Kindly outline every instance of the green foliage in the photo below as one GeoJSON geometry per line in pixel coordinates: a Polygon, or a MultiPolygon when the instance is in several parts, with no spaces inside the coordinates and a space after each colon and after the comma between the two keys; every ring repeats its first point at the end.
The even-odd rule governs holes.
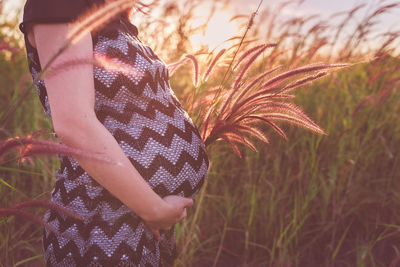
{"type": "Polygon", "coordinates": [[[390,66],[392,70],[399,66],[399,62],[388,57],[378,63],[361,64],[303,89],[296,97],[296,102],[327,131],[328,136],[318,136],[293,127],[287,128],[288,142],[282,141],[275,135],[270,145],[257,144],[260,153],[244,150],[245,155],[242,161],[229,152],[229,148],[223,144],[212,147],[209,153],[213,164],[208,179],[208,185],[202,205],[196,207],[202,210],[198,219],[197,239],[192,241],[194,253],[189,253],[185,262],[200,263],[194,266],[210,266],[214,261],[218,248],[223,248],[218,261],[221,266],[287,266],[388,266],[398,259],[399,241],[400,175],[400,155],[397,149],[400,145],[400,119],[399,115],[400,88],[399,84],[381,104],[365,104],[354,116],[354,111],[366,96],[379,94],[385,87],[381,79],[399,78],[397,73],[389,71],[386,76],[369,85],[366,78],[372,70],[390,66]]]}
{"type": "MultiPolygon", "coordinates": [[[[51,129],[50,122],[43,113],[42,108],[35,91],[31,89],[29,93],[11,115],[7,117],[8,113],[20,98],[24,88],[30,87],[31,79],[28,75],[25,51],[21,44],[21,38],[1,32],[0,37],[2,44],[7,43],[8,47],[0,51],[0,122],[0,140],[32,133],[42,128],[51,129]]],[[[8,207],[19,202],[40,198],[48,193],[53,182],[54,173],[57,168],[57,160],[52,158],[43,158],[19,163],[14,155],[7,155],[1,160],[0,171],[0,208],[8,207]]],[[[9,217],[0,219],[0,266],[41,266],[44,262],[42,258],[41,237],[43,229],[34,223],[20,218],[9,217]]],[[[43,210],[34,212],[41,217],[43,210]]],[[[16,24],[7,26],[13,28],[16,24]]],[[[48,133],[45,137],[50,138],[48,133]]]]}

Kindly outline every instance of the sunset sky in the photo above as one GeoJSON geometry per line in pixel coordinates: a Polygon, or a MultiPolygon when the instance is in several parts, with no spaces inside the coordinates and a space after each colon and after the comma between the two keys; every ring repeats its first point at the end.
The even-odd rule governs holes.
{"type": "MultiPolygon", "coordinates": [[[[300,16],[314,14],[319,14],[323,17],[327,17],[337,12],[349,10],[361,4],[365,4],[367,5],[364,10],[357,13],[357,19],[360,21],[366,10],[370,7],[376,6],[377,3],[382,2],[386,2],[387,4],[394,3],[398,3],[398,1],[389,1],[367,0],[305,0],[301,5],[293,4],[286,6],[282,15],[288,16],[300,16]]],[[[237,12],[251,12],[255,10],[261,0],[231,0],[232,8],[237,12]]],[[[382,17],[381,25],[386,28],[399,27],[400,21],[399,13],[400,15],[400,8],[398,8],[396,16],[395,9],[390,13],[383,15],[382,17]]],[[[261,7],[263,9],[276,5],[283,2],[282,0],[264,0],[261,7]]]]}
{"type": "MultiPolygon", "coordinates": [[[[305,0],[300,6],[295,4],[287,6],[284,11],[285,15],[292,16],[316,13],[323,15],[329,15],[339,11],[348,10],[360,4],[366,3],[364,4],[372,5],[383,1],[375,0],[305,0]]],[[[250,12],[255,10],[260,1],[258,0],[231,0],[232,8],[238,12],[250,12]]],[[[391,14],[386,14],[383,23],[387,28],[400,22],[399,16],[395,16],[394,12],[391,14]]],[[[26,1],[22,0],[5,0],[6,4],[12,9],[21,5],[26,1]]],[[[264,0],[262,6],[264,8],[283,2],[282,0],[264,0]]],[[[388,3],[398,2],[396,1],[385,1],[388,3]]],[[[214,1],[212,0],[204,0],[204,2],[214,1]]],[[[163,0],[160,2],[168,2],[168,0],[163,0]]]]}
{"type": "MultiPolygon", "coordinates": [[[[361,21],[367,10],[372,7],[376,6],[377,3],[382,2],[388,4],[398,2],[398,1],[366,0],[305,0],[301,5],[295,4],[299,1],[293,1],[293,3],[285,7],[280,15],[287,18],[315,14],[319,14],[322,19],[329,18],[329,16],[337,12],[349,10],[360,4],[368,4],[365,8],[357,13],[353,23],[356,24],[361,21]]],[[[192,38],[195,43],[209,43],[211,47],[233,36],[238,30],[237,25],[227,23],[231,16],[238,14],[250,14],[257,9],[260,0],[231,0],[228,10],[223,11],[219,11],[218,16],[214,17],[208,30],[206,36],[193,36],[192,38]]],[[[380,23],[375,30],[385,32],[389,29],[400,29],[400,16],[396,16],[396,13],[400,14],[400,9],[393,9],[391,12],[380,17],[380,23]]],[[[6,8],[10,16],[15,16],[15,10],[23,5],[24,0],[5,0],[6,8]]],[[[210,2],[215,0],[202,0],[204,6],[198,10],[198,17],[203,19],[209,12],[210,2]]],[[[259,16],[261,16],[263,10],[273,7],[283,2],[281,0],[264,0],[261,7],[261,11],[259,16]]],[[[162,4],[170,0],[160,0],[162,4]]],[[[197,23],[201,24],[201,19],[197,23]]],[[[177,0],[182,2],[185,0],[177,0]]]]}
{"type": "MultiPolygon", "coordinates": [[[[367,12],[369,15],[376,7],[378,3],[398,3],[398,1],[361,0],[306,0],[300,5],[297,4],[298,1],[293,1],[293,3],[288,5],[282,10],[281,17],[286,18],[290,18],[306,16],[318,14],[321,19],[327,19],[333,14],[343,11],[348,11],[361,4],[367,5],[363,9],[357,12],[355,18],[350,24],[355,26],[363,19],[367,12]]],[[[231,37],[237,31],[236,26],[227,23],[232,15],[237,14],[250,14],[256,10],[261,0],[230,0],[231,4],[227,10],[218,13],[219,18],[215,17],[213,22],[215,24],[209,28],[208,36],[203,37],[204,43],[212,43],[211,47],[231,37]]],[[[394,9],[390,12],[379,17],[379,23],[374,27],[374,32],[385,32],[396,29],[400,31],[400,17],[394,13],[400,13],[400,9],[394,9]]],[[[262,16],[262,11],[268,8],[272,8],[285,1],[279,0],[263,0],[258,17],[262,16]]],[[[204,5],[203,12],[207,14],[209,3],[214,0],[204,0],[204,5]]],[[[201,42],[201,36],[196,36],[195,42],[201,42]]],[[[337,19],[343,20],[343,16],[337,19]]],[[[335,23],[335,21],[330,21],[330,23],[335,23]]]]}

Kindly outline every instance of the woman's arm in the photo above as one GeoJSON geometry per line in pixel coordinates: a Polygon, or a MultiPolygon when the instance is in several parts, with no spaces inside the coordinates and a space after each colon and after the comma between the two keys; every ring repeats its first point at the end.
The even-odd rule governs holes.
{"type": "MultiPolygon", "coordinates": [[[[102,153],[114,162],[118,162],[120,164],[108,164],[84,158],[77,158],[78,162],[88,173],[92,177],[150,225],[154,233],[158,236],[158,229],[167,229],[186,216],[185,208],[192,205],[193,201],[187,198],[182,198],[178,196],[162,199],[154,192],[130,162],[113,136],[98,120],[94,111],[95,95],[93,73],[93,66],[89,64],[82,64],[63,70],[55,75],[44,77],[55,131],[63,143],[89,152],[102,153]]],[[[38,52],[41,65],[44,66],[55,52],[63,45],[73,24],[38,24],[33,26],[33,38],[38,52]]],[[[76,59],[93,59],[92,37],[88,31],[77,43],[73,44],[54,61],[53,66],[76,59]]]]}

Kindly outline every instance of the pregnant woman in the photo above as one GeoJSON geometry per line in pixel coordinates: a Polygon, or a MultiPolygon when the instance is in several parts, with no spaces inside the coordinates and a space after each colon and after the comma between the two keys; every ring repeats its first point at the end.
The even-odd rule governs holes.
{"type": "MultiPolygon", "coordinates": [[[[186,217],[186,209],[193,204],[193,198],[203,184],[209,164],[205,148],[198,131],[170,88],[168,73],[165,63],[146,45],[139,40],[137,29],[128,19],[128,13],[124,11],[94,32],[87,32],[76,42],[71,45],[51,64],[52,68],[74,60],[100,60],[112,63],[108,65],[78,64],[43,78],[35,84],[45,112],[52,120],[55,133],[64,144],[93,153],[101,153],[113,163],[107,163],[82,157],[60,157],[61,165],[56,175],[56,182],[51,194],[51,201],[73,211],[83,217],[83,221],[48,210],[43,219],[56,229],[57,233],[45,229],[43,233],[44,256],[47,266],[169,266],[177,256],[174,237],[174,224],[186,217]]],[[[20,29],[24,34],[29,68],[34,80],[51,58],[67,40],[69,32],[77,25],[77,18],[95,6],[102,6],[105,0],[27,0],[20,29]]]]}

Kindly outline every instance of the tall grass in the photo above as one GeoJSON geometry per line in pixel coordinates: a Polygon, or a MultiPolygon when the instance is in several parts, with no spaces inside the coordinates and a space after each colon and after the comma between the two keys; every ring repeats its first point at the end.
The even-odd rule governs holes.
{"type": "MultiPolygon", "coordinates": [[[[40,158],[18,162],[15,154],[6,154],[2,159],[0,166],[0,208],[10,207],[16,203],[32,200],[41,199],[49,194],[52,185],[54,181],[54,174],[57,168],[57,161],[52,158],[40,158]]],[[[19,217],[0,217],[0,266],[42,266],[41,234],[43,230],[39,225],[19,217]]],[[[16,102],[21,97],[23,89],[30,84],[30,76],[28,76],[25,52],[21,44],[20,38],[16,39],[13,33],[16,29],[17,20],[4,23],[1,27],[0,38],[2,46],[0,53],[0,117],[2,118],[6,113],[10,104],[16,102]]],[[[28,133],[32,133],[40,129],[50,129],[50,122],[43,114],[41,106],[36,94],[32,89],[24,99],[23,103],[14,111],[12,117],[0,126],[0,141],[15,136],[24,136],[28,133]]],[[[31,212],[41,218],[44,210],[36,209],[31,212]]],[[[51,138],[50,130],[46,130],[43,136],[47,139],[51,138]]]]}
{"type": "MultiPolygon", "coordinates": [[[[278,16],[280,10],[296,3],[288,1],[274,9],[266,9],[257,15],[235,16],[234,20],[244,20],[244,29],[231,39],[236,41],[232,47],[218,52],[190,51],[189,36],[197,30],[190,26],[199,2],[186,0],[184,5],[169,3],[163,7],[163,12],[174,24],[147,16],[141,27],[166,27],[165,34],[151,35],[151,31],[140,30],[143,40],[164,45],[156,48],[170,63],[171,85],[201,131],[211,159],[211,168],[206,182],[187,218],[176,227],[180,254],[175,266],[397,266],[400,262],[400,183],[399,176],[400,156],[397,148],[400,147],[399,104],[400,61],[395,49],[398,43],[397,31],[373,32],[373,25],[388,12],[398,10],[399,3],[380,2],[368,10],[362,5],[346,12],[333,15],[328,22],[313,15],[291,19],[278,16]],[[316,135],[279,121],[290,119],[299,125],[326,135],[316,135]],[[262,33],[261,28],[267,28],[263,41],[255,41],[256,33],[262,33]],[[360,12],[366,13],[360,23],[354,24],[353,18],[360,12]],[[331,64],[344,61],[353,63],[352,66],[331,64]],[[375,41],[373,48],[366,50],[371,39],[375,41]],[[333,18],[340,18],[339,23],[333,23],[333,18]],[[333,69],[347,67],[330,73],[333,69]]],[[[2,126],[1,140],[34,132],[39,129],[51,127],[31,89],[21,102],[21,94],[29,79],[24,79],[27,72],[20,40],[1,32],[1,71],[1,107],[20,102],[2,126]]],[[[18,163],[14,154],[6,154],[0,167],[0,208],[11,207],[16,203],[49,196],[58,163],[51,158],[37,158],[18,163]]],[[[39,225],[8,216],[0,221],[0,263],[4,266],[24,265],[39,266],[43,264],[40,240],[42,229],[39,225]]],[[[51,136],[49,129],[43,136],[49,140],[51,136]]],[[[8,27],[15,27],[16,21],[7,23],[8,27]]],[[[3,108],[0,112],[2,119],[7,110],[3,108]]]]}

